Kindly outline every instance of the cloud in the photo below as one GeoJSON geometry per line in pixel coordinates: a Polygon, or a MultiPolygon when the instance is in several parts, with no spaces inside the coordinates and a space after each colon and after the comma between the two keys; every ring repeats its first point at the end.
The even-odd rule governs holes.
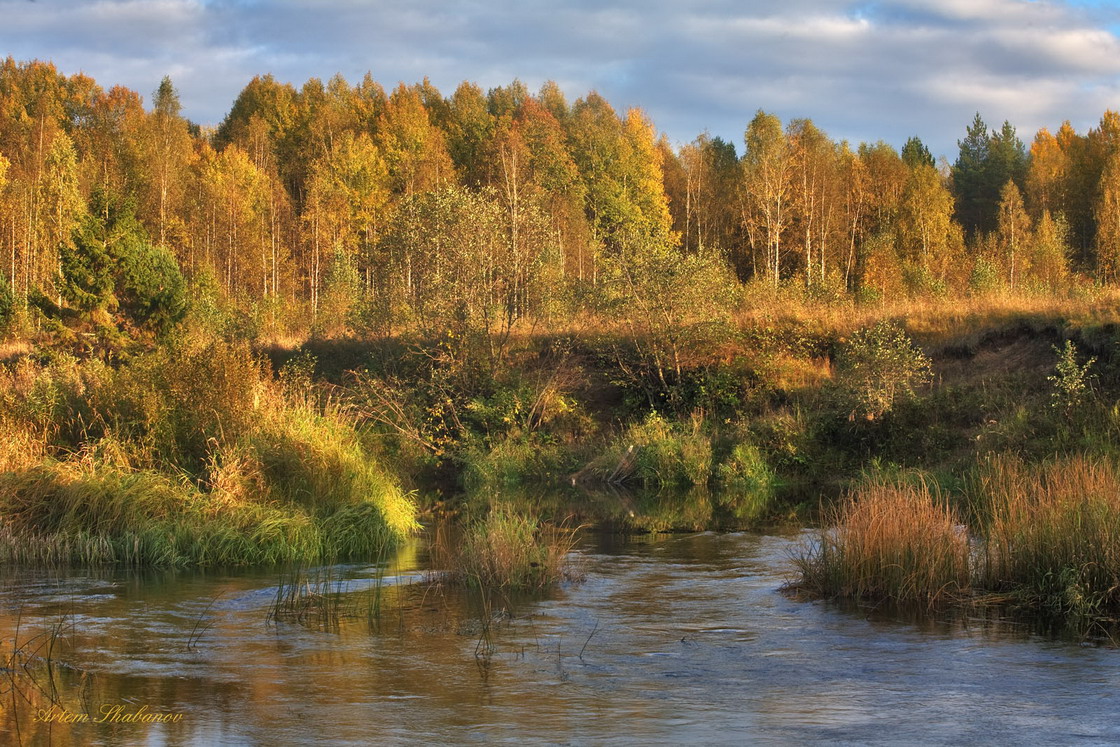
{"type": "Polygon", "coordinates": [[[428,77],[448,95],[465,78],[486,88],[506,84],[516,76],[532,87],[554,78],[573,99],[595,88],[619,109],[640,105],[675,142],[688,141],[705,129],[739,144],[745,125],[759,107],[788,118],[809,117],[836,139],[888,141],[898,145],[914,133],[950,159],[975,110],[994,125],[1008,118],[1028,141],[1036,129],[1070,119],[1080,130],[1094,124],[1120,93],[1120,42],[1111,28],[1119,19],[1107,6],[1046,0],[895,0],[889,3],[842,0],[788,0],[780,4],[709,0],[622,0],[551,3],[543,0],[277,0],[0,0],[0,51],[20,59],[51,59],[65,72],[85,71],[105,86],[121,83],[149,95],[164,74],[173,76],[188,116],[202,123],[217,123],[252,75],[269,72],[294,84],[340,72],[353,82],[369,71],[387,87],[428,77]]]}

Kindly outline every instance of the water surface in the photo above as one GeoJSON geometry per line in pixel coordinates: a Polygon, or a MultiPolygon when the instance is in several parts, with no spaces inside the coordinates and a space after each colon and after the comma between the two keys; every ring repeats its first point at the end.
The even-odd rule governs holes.
{"type": "Polygon", "coordinates": [[[337,627],[266,621],[279,578],[277,572],[7,574],[0,596],[0,632],[9,652],[18,626],[20,642],[54,624],[62,631],[53,659],[69,666],[55,671],[59,701],[69,712],[96,715],[111,707],[182,714],[178,723],[35,723],[36,710],[51,704],[44,691],[8,680],[0,712],[0,742],[19,744],[367,744],[373,742],[740,743],[746,740],[785,744],[824,740],[842,743],[1100,743],[1120,741],[1120,651],[1032,634],[1022,625],[987,619],[902,619],[791,599],[779,590],[788,575],[788,552],[799,538],[738,533],[590,538],[578,554],[586,579],[537,598],[489,599],[415,582],[429,569],[422,543],[411,544],[385,566],[338,566],[330,571],[351,593],[337,627]],[[371,617],[370,586],[381,585],[380,616],[371,617]]]}

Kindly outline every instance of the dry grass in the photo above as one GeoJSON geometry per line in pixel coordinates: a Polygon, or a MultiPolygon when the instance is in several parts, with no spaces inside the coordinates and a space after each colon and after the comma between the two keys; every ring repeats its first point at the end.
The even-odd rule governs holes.
{"type": "Polygon", "coordinates": [[[871,326],[881,320],[904,319],[907,331],[928,344],[936,344],[980,326],[990,327],[1003,321],[1010,322],[1025,316],[1052,317],[1098,323],[1120,320],[1120,289],[1087,288],[1081,293],[1039,295],[996,293],[977,296],[953,295],[912,299],[903,296],[878,304],[858,304],[850,300],[833,304],[824,304],[792,294],[750,294],[734,318],[739,327],[784,323],[843,336],[854,330],[871,326]]]}
{"type": "Polygon", "coordinates": [[[815,543],[794,559],[801,576],[793,587],[815,596],[926,603],[973,601],[972,591],[994,600],[1012,601],[1024,608],[1081,619],[1113,617],[1120,612],[1120,470],[1111,461],[1072,456],[1041,465],[1027,465],[1016,457],[993,457],[977,469],[971,485],[971,517],[980,538],[971,552],[969,535],[955,511],[926,483],[879,481],[862,486],[831,512],[828,529],[820,531],[815,543]]]}
{"type": "Polygon", "coordinates": [[[795,588],[816,596],[919,603],[932,605],[958,598],[970,589],[970,555],[968,537],[955,513],[941,496],[926,483],[911,484],[888,481],[875,481],[860,487],[831,511],[831,528],[820,531],[812,546],[794,559],[801,576],[795,588]]]}
{"type": "Polygon", "coordinates": [[[974,492],[987,539],[978,572],[978,584],[994,591],[1011,591],[1029,604],[1056,612],[1086,615],[1120,612],[1120,474],[1113,463],[1079,456],[1031,467],[1017,459],[1005,457],[993,459],[979,469],[974,492]]]}

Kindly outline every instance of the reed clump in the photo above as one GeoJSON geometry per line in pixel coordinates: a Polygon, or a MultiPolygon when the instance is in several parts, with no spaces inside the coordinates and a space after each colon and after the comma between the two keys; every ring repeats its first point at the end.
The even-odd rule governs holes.
{"type": "Polygon", "coordinates": [[[905,603],[919,603],[931,606],[959,598],[970,589],[970,553],[968,536],[956,513],[943,497],[925,481],[874,480],[859,487],[830,512],[830,527],[821,531],[808,549],[793,559],[801,577],[794,587],[815,596],[852,598],[871,601],[888,600],[905,603]]]}
{"type": "Polygon", "coordinates": [[[436,546],[437,561],[445,564],[444,578],[451,582],[484,589],[525,590],[542,589],[564,580],[578,580],[579,575],[569,559],[577,537],[577,530],[540,521],[534,518],[501,506],[492,508],[485,516],[470,523],[456,543],[452,544],[446,536],[439,537],[436,546]]]}
{"type": "Polygon", "coordinates": [[[1076,456],[1031,466],[1014,457],[995,457],[979,467],[973,487],[977,513],[985,539],[977,570],[978,584],[989,590],[1013,594],[1020,602],[1047,612],[1077,616],[1113,615],[1120,611],[1120,472],[1112,461],[1076,456]]]}
{"type": "Polygon", "coordinates": [[[829,527],[816,535],[815,542],[794,559],[799,577],[792,587],[816,596],[923,604],[990,602],[1012,603],[1022,609],[1074,619],[1096,620],[1120,615],[1120,470],[1113,461],[1082,456],[1063,457],[1041,464],[1029,464],[1016,457],[996,455],[976,467],[968,486],[970,532],[954,509],[925,480],[877,479],[860,487],[829,515],[829,527]]]}

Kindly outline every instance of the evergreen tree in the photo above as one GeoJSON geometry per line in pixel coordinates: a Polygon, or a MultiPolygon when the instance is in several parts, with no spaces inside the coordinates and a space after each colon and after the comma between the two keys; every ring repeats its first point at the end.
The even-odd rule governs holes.
{"type": "Polygon", "coordinates": [[[934,166],[935,161],[931,153],[921,140],[916,135],[907,140],[901,151],[901,156],[906,165],[912,169],[916,168],[921,165],[934,166]]]}

